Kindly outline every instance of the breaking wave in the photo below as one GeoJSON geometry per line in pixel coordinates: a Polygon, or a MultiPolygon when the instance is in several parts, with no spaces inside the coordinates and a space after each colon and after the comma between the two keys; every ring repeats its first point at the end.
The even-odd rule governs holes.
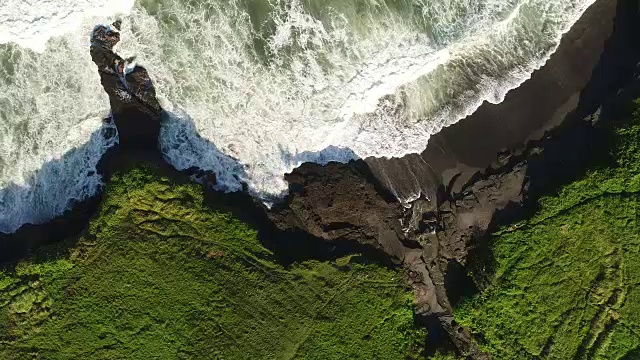
{"type": "Polygon", "coordinates": [[[168,160],[181,170],[195,166],[216,172],[222,188],[236,190],[245,182],[252,193],[266,200],[277,198],[288,190],[283,175],[304,162],[347,161],[355,157],[395,157],[423,151],[430,135],[475,111],[483,101],[501,102],[508,90],[518,86],[554,52],[562,36],[594,0],[350,0],[243,0],[187,2],[186,1],[140,1],[126,23],[121,50],[126,55],[136,55],[153,77],[163,106],[173,113],[188,114],[193,120],[200,135],[215,144],[222,152],[239,160],[246,167],[242,174],[220,162],[217,157],[191,146],[188,153],[172,149],[184,148],[178,121],[167,121],[160,140],[168,160]]]}
{"type": "MultiPolygon", "coordinates": [[[[47,215],[57,215],[68,201],[62,197],[84,198],[99,189],[99,179],[60,171],[45,180],[67,190],[63,196],[33,199],[30,190],[23,190],[24,196],[16,201],[11,184],[29,188],[29,179],[44,164],[84,142],[101,126],[99,120],[109,107],[88,52],[88,35],[97,16],[125,13],[119,50],[123,57],[137,55],[137,62],[148,69],[168,118],[163,124],[160,143],[165,157],[179,169],[194,167],[215,171],[220,189],[233,192],[246,184],[251,193],[270,203],[287,192],[283,175],[304,162],[346,161],[359,157],[392,157],[423,151],[431,135],[475,111],[483,101],[500,103],[507,92],[528,79],[533,71],[542,66],[557,47],[562,36],[595,0],[205,0],[150,0],[107,2],[96,12],[96,1],[43,0],[31,2],[48,4],[32,15],[18,0],[9,0],[9,8],[0,9],[0,43],[16,43],[0,46],[0,189],[0,217],[0,231],[12,230],[21,223],[41,220],[30,215],[19,217],[5,209],[34,207],[56,209],[47,215]],[[55,27],[54,38],[46,38],[43,32],[30,29],[55,27]],[[225,156],[207,150],[203,138],[214,144],[225,156]],[[79,190],[68,185],[89,182],[79,190]]],[[[113,140],[95,140],[79,166],[87,172],[113,140]]]]}
{"type": "Polygon", "coordinates": [[[90,32],[96,22],[105,18],[91,18],[95,14],[107,15],[129,10],[113,1],[108,3],[117,6],[109,8],[95,0],[76,1],[66,0],[33,1],[9,0],[0,7],[0,232],[12,232],[24,223],[41,223],[61,214],[76,201],[85,199],[95,194],[103,184],[95,168],[103,153],[118,140],[112,136],[101,136],[111,126],[102,122],[109,113],[109,101],[88,51],[90,32]]]}

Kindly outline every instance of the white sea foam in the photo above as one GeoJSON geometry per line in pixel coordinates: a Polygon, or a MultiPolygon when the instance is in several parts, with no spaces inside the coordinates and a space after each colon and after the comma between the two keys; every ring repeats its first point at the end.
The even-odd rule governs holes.
{"type": "Polygon", "coordinates": [[[0,44],[12,42],[22,47],[31,49],[41,53],[45,51],[47,41],[51,38],[79,31],[83,23],[90,17],[104,17],[129,12],[133,6],[135,0],[112,0],[108,1],[100,0],[4,0],[0,10],[0,44]]]}
{"type": "Polygon", "coordinates": [[[137,62],[149,69],[163,107],[168,110],[161,134],[161,146],[166,158],[178,168],[198,167],[216,172],[220,190],[236,191],[245,183],[253,194],[270,203],[287,191],[283,175],[303,162],[347,161],[359,157],[390,157],[423,151],[430,136],[476,110],[483,101],[500,102],[509,90],[518,86],[554,52],[562,36],[594,0],[352,0],[232,0],[222,1],[148,0],[134,4],[130,1],[11,0],[0,8],[0,231],[12,231],[23,223],[43,221],[62,212],[73,199],[85,199],[100,188],[100,178],[92,172],[100,155],[116,140],[97,136],[109,104],[88,53],[88,36],[94,24],[115,13],[126,13],[119,52],[124,56],[137,55],[137,62]]]}
{"type": "Polygon", "coordinates": [[[75,201],[94,195],[102,185],[100,176],[95,172],[98,161],[107,148],[114,144],[118,138],[102,136],[107,127],[101,122],[109,113],[108,98],[101,86],[97,70],[89,55],[89,34],[96,22],[109,20],[103,17],[93,18],[91,14],[106,14],[116,12],[125,3],[90,1],[10,1],[0,5],[0,232],[12,232],[24,223],[40,223],[62,213],[75,201]],[[111,3],[118,5],[112,9],[106,5],[111,3]]]}
{"type": "Polygon", "coordinates": [[[146,7],[136,6],[125,27],[122,51],[138,55],[139,62],[147,67],[155,80],[162,105],[176,115],[165,123],[161,137],[162,146],[169,161],[179,168],[199,167],[217,172],[222,188],[229,190],[239,189],[244,181],[252,193],[268,201],[285,194],[287,186],[282,175],[304,162],[346,161],[359,157],[393,157],[422,151],[431,135],[475,111],[483,101],[500,102],[509,90],[519,86],[554,53],[562,36],[595,0],[454,0],[405,2],[362,0],[349,2],[327,0],[320,5],[312,0],[233,1],[221,2],[207,0],[196,6],[184,6],[180,1],[156,1],[146,7]],[[221,162],[219,152],[237,160],[234,166],[221,162]],[[203,145],[204,140],[216,146],[216,152],[203,145]],[[184,145],[185,141],[198,143],[202,146],[184,145]]]}

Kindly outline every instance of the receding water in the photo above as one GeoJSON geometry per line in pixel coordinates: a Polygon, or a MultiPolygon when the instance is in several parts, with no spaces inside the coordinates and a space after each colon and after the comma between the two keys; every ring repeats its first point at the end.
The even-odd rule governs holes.
{"type": "MultiPolygon", "coordinates": [[[[88,56],[88,36],[97,15],[125,12],[119,53],[124,56],[136,55],[138,63],[146,67],[154,80],[161,103],[168,112],[161,134],[162,149],[167,159],[180,169],[195,166],[216,172],[221,190],[238,190],[244,181],[251,192],[269,203],[287,191],[282,175],[305,161],[324,162],[372,156],[398,156],[423,150],[431,135],[473,112],[483,101],[500,102],[508,90],[518,86],[554,52],[562,36],[594,0],[218,0],[113,2],[112,7],[97,14],[67,0],[34,1],[56,6],[55,27],[64,33],[43,45],[42,36],[29,38],[29,31],[9,35],[7,21],[16,18],[20,28],[48,27],[46,10],[33,16],[13,14],[21,2],[10,0],[10,7],[0,9],[0,42],[17,42],[0,48],[0,188],[0,231],[12,230],[24,222],[41,221],[62,211],[70,198],[83,198],[98,190],[99,178],[84,175],[110,143],[97,140],[79,151],[80,160],[49,177],[36,177],[41,184],[56,184],[59,194],[34,198],[33,176],[41,166],[84,144],[100,126],[100,119],[108,110],[108,100],[101,90],[97,73],[88,56]],[[52,211],[36,218],[28,211],[29,207],[52,211]],[[221,156],[203,143],[213,144],[224,154],[238,161],[221,156]],[[75,16],[60,17],[60,8],[70,10],[75,16]],[[79,190],[69,184],[83,184],[79,190]]],[[[87,9],[94,0],[84,0],[87,9]]]]}

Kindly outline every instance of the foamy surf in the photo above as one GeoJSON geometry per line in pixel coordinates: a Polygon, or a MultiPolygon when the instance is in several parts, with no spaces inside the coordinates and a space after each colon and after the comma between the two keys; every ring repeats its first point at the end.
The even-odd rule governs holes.
{"type": "Polygon", "coordinates": [[[177,0],[109,1],[36,0],[29,2],[12,0],[0,9],[0,44],[0,61],[0,231],[13,231],[23,223],[44,221],[62,212],[74,200],[81,200],[97,192],[101,183],[93,170],[101,154],[115,141],[93,136],[101,128],[100,119],[108,110],[108,102],[88,53],[89,34],[94,25],[112,15],[125,13],[119,52],[125,57],[136,54],[138,63],[148,68],[167,116],[161,132],[161,147],[166,159],[179,169],[195,167],[216,172],[219,190],[238,191],[244,182],[251,193],[270,203],[287,193],[284,175],[304,162],[348,161],[360,157],[393,157],[422,151],[431,135],[475,111],[483,101],[499,103],[509,90],[520,85],[555,52],[562,36],[595,0],[442,0],[438,1],[308,0],[243,0],[186,2],[177,0]],[[45,192],[46,184],[56,184],[45,192]],[[77,127],[88,131],[73,132],[77,127]]]}
{"type": "Polygon", "coordinates": [[[0,44],[15,43],[21,47],[30,49],[41,53],[45,51],[47,42],[51,38],[79,31],[86,20],[91,17],[107,17],[112,15],[128,13],[133,8],[134,0],[112,0],[108,1],[100,0],[5,0],[0,8],[0,44]]]}
{"type": "Polygon", "coordinates": [[[161,103],[175,116],[164,125],[161,141],[167,159],[180,169],[198,167],[216,172],[222,189],[239,189],[244,182],[253,194],[268,201],[281,197],[288,190],[283,175],[306,161],[322,163],[368,157],[396,157],[423,151],[431,135],[472,113],[485,101],[497,103],[503,100],[507,92],[525,82],[534,71],[544,64],[557,47],[562,36],[595,0],[588,0],[390,1],[325,1],[321,3],[312,0],[230,1],[222,3],[209,0],[187,7],[178,1],[149,1],[135,7],[124,29],[122,49],[127,55],[136,54],[155,80],[161,103]],[[193,121],[194,132],[215,145],[221,152],[243,163],[243,170],[229,175],[228,166],[200,146],[184,145],[184,141],[200,141],[184,132],[184,121],[193,121]],[[196,152],[187,154],[177,148],[196,152]]]}
{"type": "Polygon", "coordinates": [[[108,20],[104,16],[126,10],[126,2],[80,1],[36,1],[10,0],[0,5],[0,232],[12,232],[25,223],[41,223],[61,214],[75,202],[83,200],[95,194],[102,185],[101,178],[96,172],[96,165],[105,151],[116,142],[118,138],[102,136],[108,127],[101,122],[109,113],[109,100],[101,86],[99,77],[88,51],[90,32],[97,21],[108,20]]]}

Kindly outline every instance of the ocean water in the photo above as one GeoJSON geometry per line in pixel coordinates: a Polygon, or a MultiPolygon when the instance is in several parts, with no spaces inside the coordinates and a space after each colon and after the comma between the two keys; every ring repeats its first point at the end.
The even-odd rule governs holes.
{"type": "Polygon", "coordinates": [[[122,18],[122,41],[117,50],[123,56],[136,55],[138,64],[146,66],[155,84],[159,99],[167,112],[161,134],[161,148],[168,161],[181,170],[195,166],[216,172],[219,189],[235,192],[245,184],[251,193],[268,203],[277,201],[288,189],[282,176],[305,161],[322,163],[368,157],[389,157],[421,152],[432,134],[474,112],[484,100],[498,104],[509,90],[520,85],[555,52],[562,36],[594,0],[145,0],[134,1],[9,0],[9,6],[0,6],[0,231],[12,231],[25,222],[41,222],[64,211],[73,199],[84,199],[100,189],[100,178],[92,171],[100,155],[117,140],[96,136],[106,127],[101,121],[108,112],[108,101],[88,53],[88,35],[95,24],[122,18]]]}

